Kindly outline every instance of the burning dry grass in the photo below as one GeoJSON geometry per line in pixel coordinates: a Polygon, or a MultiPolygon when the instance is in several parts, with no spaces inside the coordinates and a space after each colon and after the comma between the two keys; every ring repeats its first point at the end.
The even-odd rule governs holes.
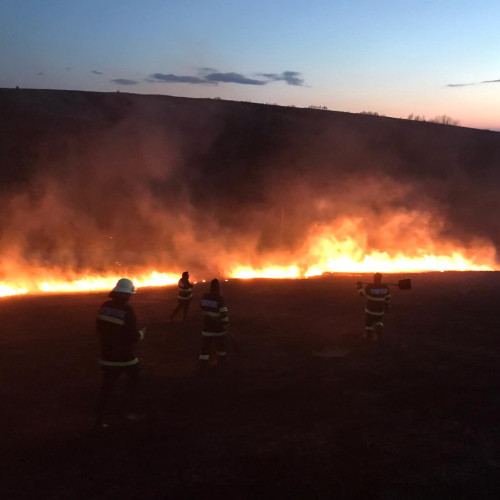
{"type": "MultiPolygon", "coordinates": [[[[494,247],[487,242],[473,242],[469,248],[460,247],[450,241],[435,243],[425,227],[425,217],[416,212],[390,220],[379,232],[381,241],[389,234],[398,239],[398,247],[392,242],[388,243],[389,251],[367,251],[368,233],[364,232],[365,220],[343,219],[341,223],[331,225],[319,224],[313,226],[305,237],[303,244],[293,252],[286,250],[259,253],[248,241],[244,250],[235,250],[239,246],[235,241],[234,250],[225,250],[213,258],[209,252],[201,256],[192,274],[195,279],[209,279],[215,274],[230,278],[297,278],[317,276],[325,273],[382,272],[388,273],[438,271],[480,271],[497,269],[494,247]],[[211,266],[213,274],[206,274],[211,266]],[[204,256],[208,262],[201,262],[204,256]],[[421,226],[416,227],[415,220],[421,226]]],[[[74,271],[55,268],[47,269],[4,259],[3,264],[5,281],[0,284],[0,296],[28,293],[93,291],[111,289],[119,278],[126,275],[132,279],[137,287],[162,286],[176,283],[182,271],[182,267],[166,272],[133,266],[122,268],[117,261],[113,274],[89,272],[80,274],[74,271]]],[[[181,238],[187,247],[199,247],[200,243],[193,241],[184,233],[181,238]]],[[[216,247],[212,240],[203,248],[216,247]]]]}
{"type": "Polygon", "coordinates": [[[287,278],[309,277],[328,272],[397,272],[498,269],[496,221],[491,216],[497,206],[495,160],[500,147],[489,135],[485,152],[471,157],[470,152],[486,140],[456,127],[438,129],[438,125],[387,120],[375,121],[347,115],[254,107],[242,103],[202,102],[162,99],[151,96],[115,96],[21,91],[7,95],[4,118],[17,126],[7,127],[4,174],[12,176],[2,190],[0,295],[109,289],[119,277],[128,276],[139,286],[160,286],[175,282],[186,268],[195,279],[268,277],[287,278]]]}

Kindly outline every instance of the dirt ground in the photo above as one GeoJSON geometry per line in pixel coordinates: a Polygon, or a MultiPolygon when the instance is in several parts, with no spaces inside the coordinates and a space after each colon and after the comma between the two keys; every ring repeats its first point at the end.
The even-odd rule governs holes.
{"type": "Polygon", "coordinates": [[[431,273],[386,277],[391,282],[411,276],[413,291],[393,290],[393,308],[385,319],[385,342],[375,344],[362,341],[364,301],[354,289],[359,276],[335,275],[310,280],[231,280],[221,286],[228,302],[232,335],[229,366],[202,373],[198,370],[201,318],[197,301],[209,285],[198,284],[188,321],[166,321],[177,300],[175,287],[140,290],[131,300],[141,325],[151,325],[138,352],[143,365],[141,401],[147,418],[137,423],[123,420],[118,393],[112,408],[111,427],[101,435],[92,431],[93,407],[100,382],[97,339],[94,329],[95,314],[106,293],[0,299],[1,334],[2,468],[0,495],[2,499],[119,499],[382,498],[499,498],[500,490],[500,273],[431,273]]]}

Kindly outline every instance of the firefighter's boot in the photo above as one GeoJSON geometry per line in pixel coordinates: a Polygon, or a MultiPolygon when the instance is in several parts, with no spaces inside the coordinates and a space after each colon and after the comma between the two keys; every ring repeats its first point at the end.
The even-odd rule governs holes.
{"type": "Polygon", "coordinates": [[[225,352],[223,353],[217,353],[217,365],[221,367],[226,366],[227,366],[227,353],[225,352]]]}
{"type": "Polygon", "coordinates": [[[383,325],[382,323],[378,323],[375,325],[374,336],[374,340],[376,340],[381,341],[383,337],[383,325]]]}
{"type": "Polygon", "coordinates": [[[200,370],[204,371],[208,369],[210,366],[210,356],[206,354],[200,354],[199,357],[199,366],[200,370]]]}

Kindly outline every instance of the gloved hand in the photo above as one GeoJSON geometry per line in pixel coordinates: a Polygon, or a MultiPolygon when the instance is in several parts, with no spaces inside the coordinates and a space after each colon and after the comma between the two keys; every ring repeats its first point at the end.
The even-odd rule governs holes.
{"type": "Polygon", "coordinates": [[[140,335],[141,340],[143,339],[147,330],[147,327],[146,326],[141,329],[139,330],[138,331],[140,335]]]}

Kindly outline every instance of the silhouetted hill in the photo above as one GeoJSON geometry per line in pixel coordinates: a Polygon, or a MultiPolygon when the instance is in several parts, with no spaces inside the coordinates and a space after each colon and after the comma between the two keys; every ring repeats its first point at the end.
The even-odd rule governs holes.
{"type": "MultiPolygon", "coordinates": [[[[287,170],[311,170],[328,165],[340,173],[346,168],[356,171],[378,168],[390,173],[416,178],[424,176],[439,178],[459,170],[473,178],[479,174],[497,179],[500,160],[500,133],[432,123],[350,113],[218,100],[182,98],[169,96],[45,90],[0,89],[2,140],[2,174],[16,180],[16,175],[36,167],[47,168],[40,153],[41,148],[52,150],[49,156],[61,157],[68,152],[69,142],[87,141],[104,136],[120,124],[127,123],[127,139],[133,136],[138,140],[148,131],[155,130],[169,141],[180,141],[185,165],[199,170],[203,176],[212,179],[220,173],[224,177],[237,167],[241,174],[274,168],[273,158],[287,170]],[[283,157],[290,161],[283,164],[283,157]]],[[[142,158],[134,158],[139,169],[142,158]]]]}

